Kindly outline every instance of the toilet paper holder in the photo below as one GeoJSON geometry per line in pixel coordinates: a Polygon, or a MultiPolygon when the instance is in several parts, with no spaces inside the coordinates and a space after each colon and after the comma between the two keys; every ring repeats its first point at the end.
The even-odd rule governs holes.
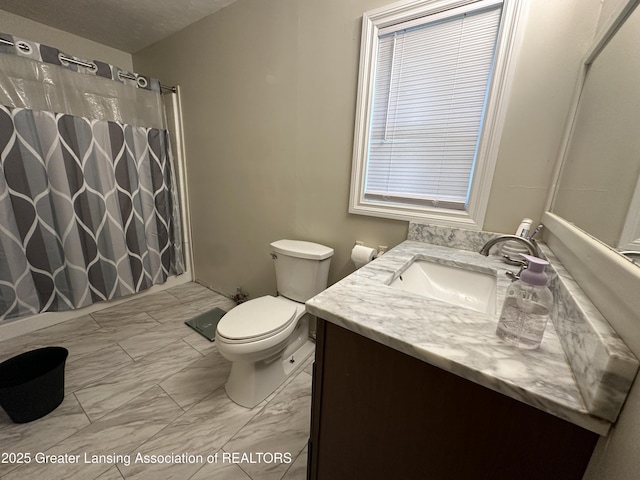
{"type": "MultiPolygon", "coordinates": [[[[374,258],[376,258],[384,254],[388,250],[388,246],[384,245],[379,245],[376,251],[376,254],[374,258]]],[[[356,240],[354,246],[365,246],[363,241],[356,240]]]]}
{"type": "Polygon", "coordinates": [[[365,246],[362,241],[356,241],[351,253],[351,259],[357,269],[362,267],[384,253],[386,250],[386,246],[382,246],[377,250],[373,248],[365,246]]]}

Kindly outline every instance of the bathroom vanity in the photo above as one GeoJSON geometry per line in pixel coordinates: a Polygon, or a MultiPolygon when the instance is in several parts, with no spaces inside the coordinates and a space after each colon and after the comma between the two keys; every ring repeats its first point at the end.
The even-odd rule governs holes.
{"type": "Polygon", "coordinates": [[[433,229],[411,224],[409,239],[307,302],[307,310],[318,316],[316,359],[314,367],[312,417],[308,470],[310,479],[396,478],[409,479],[581,479],[599,436],[606,435],[618,415],[638,368],[638,361],[579,290],[547,248],[542,250],[550,261],[555,306],[540,349],[531,351],[520,350],[494,335],[500,308],[509,279],[504,273],[511,268],[495,256],[485,257],[475,252],[494,234],[433,229]],[[398,279],[418,260],[493,275],[495,283],[494,311],[481,311],[430,296],[397,288],[398,279]]]}

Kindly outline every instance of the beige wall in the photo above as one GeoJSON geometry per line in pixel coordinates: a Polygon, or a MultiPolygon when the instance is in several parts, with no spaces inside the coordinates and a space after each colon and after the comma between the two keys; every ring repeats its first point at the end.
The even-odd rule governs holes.
{"type": "MultiPolygon", "coordinates": [[[[348,257],[355,239],[372,246],[397,244],[405,238],[408,223],[347,214],[362,12],[388,4],[390,0],[279,0],[273,1],[239,0],[232,5],[169,38],[134,55],[135,68],[183,87],[187,158],[193,224],[196,277],[221,292],[232,293],[238,285],[246,288],[252,296],[275,292],[275,281],[269,254],[269,241],[285,237],[312,240],[332,246],[336,251],[329,279],[334,282],[354,270],[348,257]]],[[[485,229],[506,232],[514,230],[523,216],[540,218],[582,54],[592,39],[600,7],[600,0],[536,0],[531,6],[497,164],[485,229]]]]}
{"type": "Polygon", "coordinates": [[[13,35],[57,48],[62,51],[72,55],[90,60],[98,60],[118,66],[126,70],[132,70],[132,58],[130,54],[84,38],[44,25],[40,23],[14,14],[0,10],[0,32],[13,35]]]}
{"type": "Polygon", "coordinates": [[[254,297],[275,292],[275,277],[269,253],[269,242],[282,238],[304,239],[329,245],[336,250],[329,277],[333,282],[353,271],[348,255],[356,239],[372,246],[395,245],[406,238],[408,223],[349,215],[347,211],[358,64],[360,17],[364,10],[384,4],[386,0],[350,2],[240,1],[134,56],[135,67],[161,78],[163,82],[181,84],[182,91],[196,277],[221,292],[232,293],[241,285],[254,297]],[[329,31],[334,35],[318,42],[329,31]]]}

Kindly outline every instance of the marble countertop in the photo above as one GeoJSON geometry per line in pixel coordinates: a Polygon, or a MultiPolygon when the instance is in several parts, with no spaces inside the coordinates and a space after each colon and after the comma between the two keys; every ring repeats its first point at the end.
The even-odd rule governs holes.
{"type": "Polygon", "coordinates": [[[553,324],[549,320],[540,349],[535,350],[522,350],[501,340],[495,333],[505,290],[510,281],[504,272],[518,269],[505,264],[496,256],[485,257],[475,252],[407,240],[388,252],[322,292],[307,302],[307,311],[319,317],[421,360],[602,435],[607,434],[612,423],[589,412],[553,324]],[[387,286],[403,269],[416,258],[481,270],[490,269],[498,278],[496,314],[492,315],[477,312],[387,286]]]}

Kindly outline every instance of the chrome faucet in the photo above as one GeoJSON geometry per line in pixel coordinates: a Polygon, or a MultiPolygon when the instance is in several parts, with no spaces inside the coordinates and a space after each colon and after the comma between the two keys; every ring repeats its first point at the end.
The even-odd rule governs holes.
{"type": "MultiPolygon", "coordinates": [[[[527,238],[514,235],[503,235],[492,239],[487,242],[481,249],[479,253],[487,257],[491,248],[495,245],[499,243],[512,240],[523,244],[528,250],[530,255],[538,257],[541,256],[536,242],[534,239],[527,239],[527,238]]],[[[514,260],[509,257],[505,255],[508,260],[513,261],[519,262],[518,260],[514,260]]]]}
{"type": "MultiPolygon", "coordinates": [[[[488,241],[481,249],[479,253],[485,256],[488,256],[491,248],[495,245],[499,243],[512,240],[523,244],[527,249],[530,255],[538,257],[540,256],[540,252],[536,242],[533,238],[527,238],[514,235],[502,235],[488,241]]],[[[507,255],[503,255],[503,260],[510,265],[515,265],[520,267],[520,270],[516,273],[511,271],[507,271],[506,274],[512,281],[518,280],[523,269],[527,267],[527,262],[524,260],[513,259],[507,255]]]]}

